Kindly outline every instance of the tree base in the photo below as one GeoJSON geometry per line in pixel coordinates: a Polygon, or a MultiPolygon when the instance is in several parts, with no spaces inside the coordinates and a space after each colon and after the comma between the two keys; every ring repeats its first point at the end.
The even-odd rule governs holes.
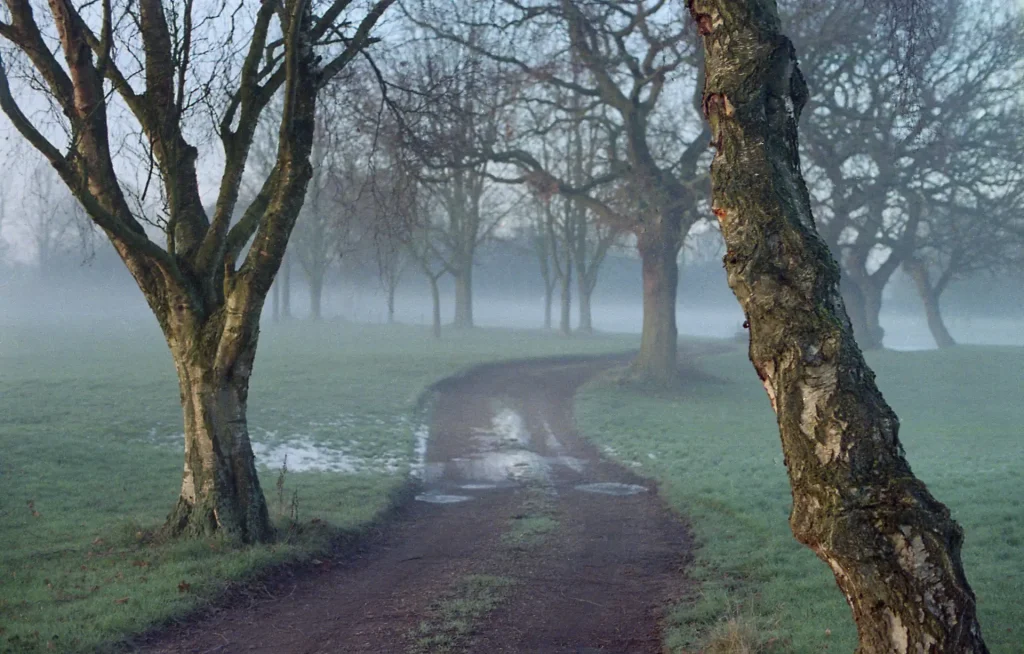
{"type": "Polygon", "coordinates": [[[221,520],[218,512],[212,502],[190,503],[181,497],[169,515],[161,532],[167,538],[206,538],[217,537],[241,544],[267,543],[274,540],[275,533],[261,495],[257,506],[250,507],[247,518],[227,520],[221,520]]]}

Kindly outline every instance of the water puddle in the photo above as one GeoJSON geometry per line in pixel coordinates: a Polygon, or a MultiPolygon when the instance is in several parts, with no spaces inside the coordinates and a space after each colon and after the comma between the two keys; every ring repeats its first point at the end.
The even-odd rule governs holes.
{"type": "Polygon", "coordinates": [[[273,470],[279,469],[286,463],[288,470],[296,472],[319,471],[350,473],[358,471],[362,466],[361,458],[352,456],[340,451],[325,447],[308,439],[295,439],[283,443],[273,444],[253,442],[252,447],[257,463],[273,470]]]}
{"type": "Polygon", "coordinates": [[[437,504],[452,504],[464,502],[472,499],[472,497],[463,495],[446,494],[438,492],[431,491],[426,493],[420,494],[415,496],[415,500],[428,503],[437,504]]]}
{"type": "Polygon", "coordinates": [[[629,484],[609,482],[600,482],[577,485],[575,489],[584,492],[616,496],[628,496],[637,494],[648,491],[646,487],[634,484],[629,484]]]}

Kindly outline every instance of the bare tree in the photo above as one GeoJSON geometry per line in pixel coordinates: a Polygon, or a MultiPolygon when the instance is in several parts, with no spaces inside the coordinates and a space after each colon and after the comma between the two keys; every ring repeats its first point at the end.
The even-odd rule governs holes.
{"type": "Polygon", "coordinates": [[[882,396],[858,346],[839,291],[840,271],[815,226],[811,198],[801,172],[797,124],[810,96],[791,41],[783,36],[775,0],[690,0],[689,7],[703,37],[707,66],[703,104],[717,150],[712,163],[712,210],[720,224],[727,247],[725,259],[728,280],[746,316],[750,331],[750,358],[776,412],[793,496],[790,524],[796,537],[828,564],[851,607],[859,631],[859,654],[890,654],[894,652],[986,653],[977,618],[975,600],[959,560],[963,533],[948,511],[911,472],[898,437],[899,421],[882,396]]]}
{"type": "Polygon", "coordinates": [[[545,123],[534,122],[528,129],[516,124],[506,132],[509,137],[487,155],[491,160],[516,165],[539,192],[555,192],[582,202],[604,224],[633,231],[643,263],[644,318],[641,351],[633,366],[635,376],[664,382],[675,377],[677,354],[676,299],[678,283],[677,258],[685,235],[697,216],[698,188],[704,175],[696,168],[707,138],[696,118],[687,125],[688,102],[677,103],[696,75],[699,60],[678,4],[659,1],[564,0],[543,5],[527,5],[511,0],[467,4],[449,0],[419,0],[412,20],[438,38],[463,45],[495,63],[520,95],[514,100],[524,114],[555,114],[545,123]],[[606,124],[610,143],[599,175],[578,186],[543,165],[537,146],[560,122],[580,113],[606,124]],[[593,190],[625,177],[638,204],[629,214],[616,213],[593,190]],[[660,143],[686,144],[672,152],[660,147],[660,143]],[[671,134],[679,138],[655,138],[671,134]]]}
{"type": "Polygon", "coordinates": [[[500,97],[506,92],[485,60],[460,44],[414,40],[402,50],[388,101],[394,110],[397,155],[411,160],[403,164],[405,174],[416,176],[420,191],[431,196],[431,205],[444,213],[427,212],[434,220],[429,230],[419,232],[421,237],[430,236],[433,256],[442,258],[446,270],[453,278],[455,290],[453,327],[473,328],[473,271],[479,246],[488,239],[509,208],[507,200],[491,181],[491,163],[478,155],[480,151],[492,149],[504,126],[500,97]]]}
{"type": "Polygon", "coordinates": [[[21,135],[47,159],[96,224],[104,231],[141,289],[168,342],[178,373],[185,422],[185,462],[180,497],[167,522],[170,533],[195,535],[219,532],[246,542],[268,540],[273,532],[257,476],[246,421],[248,386],[256,349],[260,312],[281,261],[308,186],[318,91],[374,40],[369,34],[393,0],[372,2],[362,17],[347,15],[348,1],[269,0],[259,3],[165,3],[160,0],[130,2],[53,0],[46,11],[30,0],[5,0],[6,15],[0,23],[0,35],[13,48],[16,66],[31,78],[14,92],[6,63],[0,66],[0,106],[21,135]],[[126,129],[113,118],[130,120],[152,160],[152,179],[161,192],[162,209],[152,215],[136,210],[125,187],[128,175],[111,144],[111,129],[126,129]],[[283,98],[279,127],[281,136],[274,167],[254,199],[234,223],[245,166],[260,116],[277,94],[283,98]],[[212,215],[203,208],[197,169],[200,150],[189,141],[198,108],[217,116],[215,130],[223,150],[223,170],[212,215]],[[18,101],[40,89],[62,130],[45,130],[24,111],[18,101]],[[164,247],[152,239],[144,224],[158,225],[166,235],[164,247]]]}
{"type": "Polygon", "coordinates": [[[30,175],[22,195],[21,212],[17,223],[35,250],[36,261],[40,274],[44,276],[51,274],[58,258],[78,250],[87,251],[92,233],[80,205],[66,189],[54,188],[56,180],[52,170],[41,165],[35,168],[30,175]]]}
{"type": "Polygon", "coordinates": [[[913,255],[923,228],[921,217],[931,203],[941,202],[949,188],[984,184],[987,176],[978,173],[988,159],[1006,162],[1004,140],[992,135],[1007,131],[1006,106],[1016,101],[1017,85],[1006,72],[1020,67],[1024,44],[1019,37],[1019,21],[996,12],[987,15],[961,2],[937,1],[930,6],[927,39],[914,47],[913,62],[916,83],[908,89],[905,71],[887,42],[892,32],[890,14],[864,11],[862,4],[831,0],[790,0],[786,4],[788,23],[792,26],[813,89],[802,130],[806,169],[822,235],[842,265],[844,298],[862,348],[881,348],[884,332],[879,321],[884,289],[900,265],[913,255]]]}

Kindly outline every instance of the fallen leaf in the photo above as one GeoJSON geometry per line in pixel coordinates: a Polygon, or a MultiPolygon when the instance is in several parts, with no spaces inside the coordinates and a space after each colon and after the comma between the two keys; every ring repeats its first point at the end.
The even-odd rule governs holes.
{"type": "Polygon", "coordinates": [[[94,545],[99,545],[104,543],[104,541],[101,537],[97,537],[92,543],[94,545]]]}
{"type": "Polygon", "coordinates": [[[131,564],[135,567],[149,567],[150,563],[148,561],[140,560],[136,560],[131,564]]]}
{"type": "Polygon", "coordinates": [[[178,590],[183,593],[190,591],[191,585],[183,580],[178,585],[178,590]]]}
{"type": "Polygon", "coordinates": [[[125,604],[129,601],[129,597],[122,597],[124,598],[115,599],[114,602],[116,604],[125,604]]]}

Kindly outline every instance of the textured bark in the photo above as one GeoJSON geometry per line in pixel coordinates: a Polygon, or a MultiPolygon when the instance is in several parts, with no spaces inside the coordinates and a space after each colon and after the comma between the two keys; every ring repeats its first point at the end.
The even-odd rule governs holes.
{"type": "Polygon", "coordinates": [[[676,306],[679,272],[677,258],[681,243],[678,226],[662,224],[660,231],[652,229],[642,234],[638,241],[638,248],[641,255],[643,291],[643,317],[640,352],[634,362],[632,372],[637,379],[657,383],[669,383],[675,379],[678,373],[677,366],[678,333],[676,321],[676,306]]]}
{"type": "Polygon", "coordinates": [[[703,103],[717,151],[712,166],[713,210],[720,223],[727,247],[725,259],[728,280],[750,323],[750,357],[776,413],[794,500],[790,521],[795,536],[830,566],[853,611],[859,634],[858,654],[958,654],[987,652],[977,619],[975,600],[960,562],[963,533],[948,511],[912,473],[898,438],[899,421],[881,395],[857,345],[840,295],[838,267],[816,231],[798,157],[797,122],[808,93],[790,41],[782,35],[774,0],[691,0],[690,7],[704,40],[707,68],[703,103]]]}
{"type": "Polygon", "coordinates": [[[455,306],[453,326],[460,328],[472,328],[474,324],[472,300],[472,260],[460,268],[459,274],[454,276],[455,296],[455,306]]]}
{"type": "Polygon", "coordinates": [[[256,348],[256,334],[237,337],[247,342],[237,344],[242,354],[229,370],[218,370],[209,364],[216,358],[203,350],[203,334],[184,334],[173,344],[172,349],[178,373],[185,427],[185,461],[181,492],[177,504],[168,518],[167,527],[172,535],[206,536],[219,533],[241,542],[263,542],[273,537],[264,497],[258,479],[247,427],[246,410],[249,380],[256,348]]]}
{"type": "Polygon", "coordinates": [[[955,346],[956,342],[948,331],[941,312],[940,299],[940,289],[936,289],[931,283],[926,264],[914,259],[904,263],[904,267],[914,281],[925,310],[927,323],[938,348],[947,348],[955,346]]]}

